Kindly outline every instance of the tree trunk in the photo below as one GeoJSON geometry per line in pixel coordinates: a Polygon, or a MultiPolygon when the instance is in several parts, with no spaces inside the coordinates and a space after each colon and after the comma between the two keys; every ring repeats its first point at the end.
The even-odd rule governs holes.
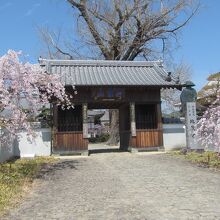
{"type": "Polygon", "coordinates": [[[119,136],[119,111],[116,109],[114,109],[109,111],[110,115],[110,137],[107,143],[109,145],[116,145],[118,144],[120,139],[119,136]]]}

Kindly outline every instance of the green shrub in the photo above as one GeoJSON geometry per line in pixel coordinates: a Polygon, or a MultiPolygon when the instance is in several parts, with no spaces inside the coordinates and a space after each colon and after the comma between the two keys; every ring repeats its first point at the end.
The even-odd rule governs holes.
{"type": "Polygon", "coordinates": [[[89,142],[92,143],[99,143],[108,141],[109,137],[109,134],[105,133],[107,134],[101,134],[100,136],[94,137],[89,138],[89,142]]]}
{"type": "Polygon", "coordinates": [[[91,137],[90,139],[89,137],[89,142],[92,143],[96,143],[97,142],[97,138],[95,137],[91,137]]]}
{"type": "Polygon", "coordinates": [[[220,155],[218,153],[214,152],[209,152],[209,151],[201,153],[195,152],[187,152],[185,155],[183,152],[179,151],[169,153],[175,156],[183,157],[188,160],[194,163],[195,163],[209,167],[220,168],[220,155]]]}
{"type": "Polygon", "coordinates": [[[186,154],[185,158],[195,163],[197,163],[205,165],[209,167],[213,167],[220,168],[220,158],[218,154],[219,153],[213,152],[207,152],[209,151],[202,153],[191,152],[186,154]]]}
{"type": "Polygon", "coordinates": [[[107,134],[101,134],[98,138],[99,143],[100,142],[104,142],[108,141],[109,137],[110,137],[109,134],[105,133],[107,134]]]}

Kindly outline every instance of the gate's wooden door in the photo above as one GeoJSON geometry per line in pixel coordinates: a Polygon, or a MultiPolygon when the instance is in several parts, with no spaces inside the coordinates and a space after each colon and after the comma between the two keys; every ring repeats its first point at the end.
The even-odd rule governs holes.
{"type": "Polygon", "coordinates": [[[136,115],[135,117],[136,119],[136,137],[133,138],[133,146],[136,148],[140,149],[159,148],[163,146],[163,134],[161,116],[160,103],[158,104],[142,104],[136,105],[135,111],[136,115]]]}
{"type": "Polygon", "coordinates": [[[54,115],[55,122],[53,140],[53,153],[66,154],[70,154],[75,153],[78,151],[83,151],[88,150],[88,140],[84,138],[83,139],[82,118],[82,107],[80,106],[76,106],[74,107],[76,108],[67,110],[67,109],[63,110],[59,107],[54,115]]]}

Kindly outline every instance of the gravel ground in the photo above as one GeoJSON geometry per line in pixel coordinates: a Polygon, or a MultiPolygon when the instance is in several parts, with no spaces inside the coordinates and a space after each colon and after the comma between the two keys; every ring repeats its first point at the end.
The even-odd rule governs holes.
{"type": "Polygon", "coordinates": [[[106,153],[94,154],[88,157],[62,161],[53,166],[42,171],[42,176],[32,191],[23,202],[20,206],[13,210],[3,219],[18,220],[24,220],[39,219],[46,220],[55,219],[70,220],[87,219],[96,220],[111,219],[115,220],[119,219],[130,220],[140,219],[153,220],[179,220],[183,219],[192,220],[202,219],[207,220],[220,219],[220,172],[216,172],[195,166],[186,161],[181,160],[166,154],[154,154],[106,153]]]}

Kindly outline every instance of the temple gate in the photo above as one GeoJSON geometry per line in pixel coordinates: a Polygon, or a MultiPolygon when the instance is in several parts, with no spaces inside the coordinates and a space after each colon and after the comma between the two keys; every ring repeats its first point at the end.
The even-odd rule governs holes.
{"type": "Polygon", "coordinates": [[[53,137],[52,152],[59,154],[71,154],[88,152],[88,136],[87,109],[119,109],[119,118],[120,150],[138,151],[143,150],[157,150],[163,147],[163,138],[160,88],[176,88],[181,89],[181,85],[175,83],[163,67],[161,62],[143,61],[105,61],[101,60],[97,61],[69,60],[47,60],[41,59],[39,64],[50,74],[59,74],[62,81],[65,85],[67,93],[74,94],[74,90],[71,86],[75,86],[78,95],[73,95],[74,109],[64,110],[54,104],[53,109],[53,137]]]}

